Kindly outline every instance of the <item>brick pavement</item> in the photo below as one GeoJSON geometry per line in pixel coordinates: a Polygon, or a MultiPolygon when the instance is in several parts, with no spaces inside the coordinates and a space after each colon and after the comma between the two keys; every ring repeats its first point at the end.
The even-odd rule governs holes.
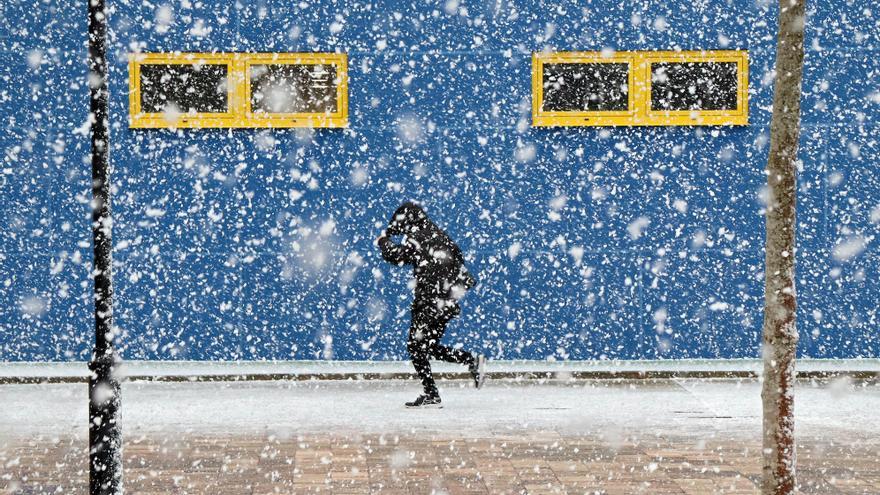
{"type": "MultiPolygon", "coordinates": [[[[124,447],[126,494],[367,494],[559,494],[563,493],[640,494],[755,494],[760,477],[760,442],[717,438],[641,436],[637,439],[621,434],[602,437],[565,435],[554,431],[505,431],[475,439],[440,434],[374,435],[311,434],[302,436],[207,434],[129,433],[124,447]]],[[[19,494],[87,493],[87,467],[85,439],[57,438],[0,443],[0,492],[19,494]]],[[[799,453],[799,479],[802,494],[880,494],[880,440],[856,443],[801,438],[799,453]]]]}

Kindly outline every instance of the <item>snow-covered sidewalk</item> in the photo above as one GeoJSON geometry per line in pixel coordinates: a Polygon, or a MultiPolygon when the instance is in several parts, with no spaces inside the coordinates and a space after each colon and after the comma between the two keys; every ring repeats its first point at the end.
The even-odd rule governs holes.
{"type": "MultiPolygon", "coordinates": [[[[407,411],[401,404],[419,391],[415,380],[331,380],[180,382],[129,382],[123,385],[123,419],[126,493],[232,493],[239,494],[310,493],[382,494],[451,493],[755,494],[760,480],[760,383],[752,379],[585,380],[493,380],[478,392],[462,381],[441,381],[445,409],[407,411]]],[[[87,386],[81,383],[0,385],[0,493],[83,493],[87,485],[87,386]]],[[[840,378],[825,383],[799,382],[796,401],[800,494],[880,493],[876,468],[880,455],[880,385],[840,378]]]]}
{"type": "MultiPolygon", "coordinates": [[[[401,404],[419,393],[415,380],[262,381],[248,382],[131,382],[123,385],[124,432],[131,435],[141,431],[176,430],[203,432],[224,431],[335,432],[382,433],[435,431],[479,435],[518,429],[541,429],[573,434],[588,434],[617,429],[643,433],[720,434],[760,438],[760,385],[756,379],[676,379],[619,381],[597,380],[494,380],[481,390],[471,389],[466,381],[441,381],[445,409],[424,411],[406,410],[401,404]]],[[[855,437],[880,438],[880,387],[874,384],[854,384],[850,379],[842,378],[823,384],[802,380],[797,389],[796,407],[798,432],[816,436],[842,434],[855,437]]],[[[40,435],[86,435],[87,391],[85,384],[0,385],[3,403],[0,409],[0,437],[40,435]]]]}

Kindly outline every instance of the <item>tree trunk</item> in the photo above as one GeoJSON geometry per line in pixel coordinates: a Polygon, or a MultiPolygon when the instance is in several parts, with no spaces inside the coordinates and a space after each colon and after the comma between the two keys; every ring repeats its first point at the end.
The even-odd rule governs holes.
{"type": "Polygon", "coordinates": [[[780,0],[776,66],[776,78],[770,134],[771,143],[767,167],[768,197],[766,219],[765,303],[763,333],[763,477],[762,494],[767,495],[794,494],[796,485],[796,455],[794,431],[794,403],[795,361],[798,336],[796,326],[795,261],[796,197],[796,167],[800,120],[800,100],[803,62],[804,16],[804,0],[780,0]]]}

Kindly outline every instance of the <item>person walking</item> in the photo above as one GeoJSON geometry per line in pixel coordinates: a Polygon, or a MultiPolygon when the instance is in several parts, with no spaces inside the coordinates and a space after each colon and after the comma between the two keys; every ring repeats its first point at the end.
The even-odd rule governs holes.
{"type": "Polygon", "coordinates": [[[422,383],[423,393],[413,401],[405,404],[409,408],[442,407],[439,393],[431,371],[430,358],[467,365],[476,388],[481,388],[485,379],[485,357],[440,344],[448,322],[460,314],[461,310],[458,301],[476,282],[474,278],[466,269],[461,251],[445,232],[432,222],[423,209],[413,202],[405,202],[398,208],[377,240],[383,259],[398,266],[411,265],[416,282],[414,298],[411,309],[411,323],[407,345],[414,368],[422,383]],[[401,235],[401,241],[397,244],[393,238],[401,235]]]}

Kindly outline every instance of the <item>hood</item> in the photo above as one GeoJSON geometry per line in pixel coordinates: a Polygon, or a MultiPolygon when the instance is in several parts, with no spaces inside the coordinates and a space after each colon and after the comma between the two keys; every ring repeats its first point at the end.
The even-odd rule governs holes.
{"type": "Polygon", "coordinates": [[[411,233],[425,229],[432,225],[425,211],[418,205],[412,202],[405,202],[396,210],[391,219],[388,230],[393,234],[411,233]]]}

